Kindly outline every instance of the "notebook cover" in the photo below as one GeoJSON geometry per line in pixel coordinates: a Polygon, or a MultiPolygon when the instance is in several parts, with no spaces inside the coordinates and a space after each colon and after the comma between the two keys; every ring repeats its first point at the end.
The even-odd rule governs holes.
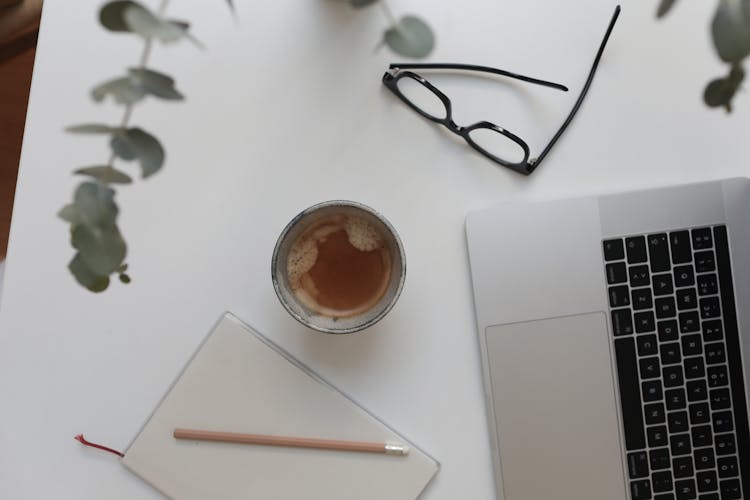
{"type": "Polygon", "coordinates": [[[274,344],[227,312],[208,336],[159,404],[126,451],[123,460],[125,466],[168,497],[179,499],[234,498],[285,499],[416,499],[440,467],[437,462],[298,362],[274,344]],[[346,440],[407,443],[412,450],[406,457],[350,452],[179,440],[173,439],[172,432],[177,427],[259,434],[286,435],[346,440]]]}

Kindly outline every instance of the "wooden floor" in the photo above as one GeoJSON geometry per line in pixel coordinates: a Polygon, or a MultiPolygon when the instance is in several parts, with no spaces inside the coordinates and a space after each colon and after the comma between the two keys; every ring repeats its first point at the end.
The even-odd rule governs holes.
{"type": "Polygon", "coordinates": [[[23,134],[32,70],[35,52],[30,49],[0,61],[0,260],[4,259],[7,249],[8,238],[18,166],[23,134]]]}

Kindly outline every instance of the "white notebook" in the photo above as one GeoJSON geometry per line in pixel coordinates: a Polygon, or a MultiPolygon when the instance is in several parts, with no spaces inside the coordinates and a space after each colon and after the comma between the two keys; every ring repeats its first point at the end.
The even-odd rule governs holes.
{"type": "Polygon", "coordinates": [[[440,467],[436,461],[313,373],[275,345],[228,312],[221,318],[125,452],[123,464],[168,497],[179,499],[300,499],[367,499],[412,500],[419,496],[440,467]],[[406,457],[365,453],[197,441],[175,440],[172,434],[177,427],[256,434],[281,435],[359,441],[408,443],[411,449],[406,457]]]}

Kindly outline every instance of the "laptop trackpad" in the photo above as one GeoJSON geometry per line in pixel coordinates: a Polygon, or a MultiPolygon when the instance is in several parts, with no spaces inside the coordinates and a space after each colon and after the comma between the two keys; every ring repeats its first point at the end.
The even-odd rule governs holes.
{"type": "Polygon", "coordinates": [[[588,314],[488,327],[486,333],[491,385],[498,436],[504,500],[573,499],[625,499],[626,495],[619,439],[619,427],[605,313],[588,314]]]}

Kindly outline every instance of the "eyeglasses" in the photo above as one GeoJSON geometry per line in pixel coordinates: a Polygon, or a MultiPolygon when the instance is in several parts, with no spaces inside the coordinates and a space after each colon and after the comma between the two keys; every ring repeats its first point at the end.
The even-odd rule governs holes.
{"type": "Polygon", "coordinates": [[[568,126],[579,109],[592,81],[608,39],[620,12],[619,4],[615,10],[582,90],[572,109],[558,130],[541,153],[535,158],[530,158],[530,149],[524,140],[507,130],[487,121],[481,121],[469,126],[459,126],[452,120],[452,106],[449,98],[419,74],[404,70],[413,69],[447,69],[490,73],[517,79],[526,82],[553,88],[564,91],[568,90],[565,86],[491,67],[461,64],[431,63],[395,63],[389,65],[389,71],[382,76],[383,84],[406,104],[426,118],[445,126],[452,132],[462,137],[470,146],[489,159],[522,174],[529,175],[537,168],[568,126]]]}

